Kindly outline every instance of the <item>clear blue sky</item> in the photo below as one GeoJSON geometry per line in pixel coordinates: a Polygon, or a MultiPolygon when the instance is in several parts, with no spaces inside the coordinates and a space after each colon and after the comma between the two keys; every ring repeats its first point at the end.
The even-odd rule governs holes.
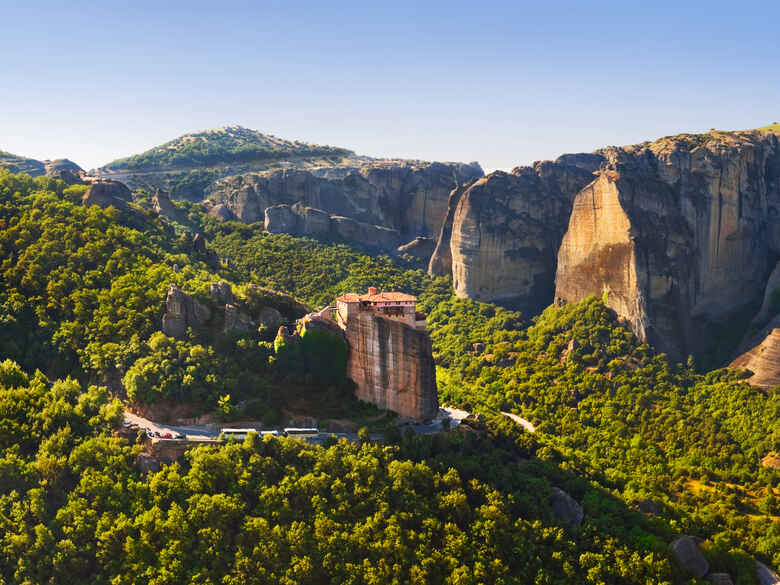
{"type": "Polygon", "coordinates": [[[348,147],[362,154],[481,162],[486,169],[505,168],[569,152],[588,151],[609,144],[627,144],[683,131],[750,128],[780,120],[780,2],[729,1],[511,2],[328,2],[233,2],[229,1],[37,2],[8,0],[0,3],[0,149],[36,158],[70,157],[87,169],[143,150],[190,131],[236,123],[283,137],[348,147]]]}

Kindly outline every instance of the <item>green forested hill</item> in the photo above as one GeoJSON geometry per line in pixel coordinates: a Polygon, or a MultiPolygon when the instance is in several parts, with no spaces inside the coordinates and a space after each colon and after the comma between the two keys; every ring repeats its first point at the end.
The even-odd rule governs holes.
{"type": "Polygon", "coordinates": [[[14,173],[26,173],[32,176],[44,175],[45,169],[43,162],[37,160],[24,157],[0,150],[0,168],[4,168],[14,173]]]}
{"type": "Polygon", "coordinates": [[[207,166],[219,164],[237,164],[260,160],[302,157],[340,157],[352,155],[351,151],[341,148],[287,140],[238,126],[230,126],[222,128],[207,130],[186,134],[142,153],[113,161],[103,167],[106,171],[167,169],[180,167],[207,166]]]}
{"type": "Polygon", "coordinates": [[[153,215],[133,206],[127,212],[79,205],[84,187],[0,171],[0,583],[683,583],[693,583],[670,556],[667,544],[681,533],[699,535],[713,571],[728,571],[737,583],[755,583],[752,558],[780,566],[780,473],[759,463],[769,451],[780,451],[780,394],[752,389],[732,371],[697,372],[694,363],[674,364],[634,338],[598,298],[548,310],[534,320],[496,306],[452,297],[447,279],[431,280],[412,260],[368,256],[350,247],[262,233],[257,226],[208,223],[209,248],[231,263],[218,266],[153,215]],[[222,395],[257,400],[257,416],[271,418],[298,393],[308,394],[314,405],[347,404],[345,389],[300,380],[301,372],[282,371],[261,331],[232,336],[206,331],[176,342],[159,332],[161,303],[171,281],[208,304],[208,282],[227,280],[241,299],[252,282],[288,292],[317,308],[341,292],[375,286],[416,292],[429,316],[442,402],[484,413],[488,423],[429,437],[388,435],[388,445],[338,443],[321,449],[280,438],[195,449],[184,462],[145,477],[135,467],[139,446],[112,434],[122,412],[104,385],[148,400],[171,399],[211,408],[222,395]],[[565,526],[550,507],[552,486],[563,488],[584,506],[582,526],[565,526]],[[532,436],[497,411],[515,411],[537,425],[532,436]]]}

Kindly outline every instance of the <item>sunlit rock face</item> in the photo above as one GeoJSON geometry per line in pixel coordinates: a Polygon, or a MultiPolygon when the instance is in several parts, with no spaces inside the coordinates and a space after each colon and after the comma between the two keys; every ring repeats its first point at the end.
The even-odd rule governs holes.
{"type": "Polygon", "coordinates": [[[572,302],[591,294],[606,296],[607,304],[629,323],[636,334],[676,358],[706,349],[708,328],[762,296],[772,257],[779,253],[777,214],[779,200],[780,153],[776,136],[757,132],[712,133],[702,136],[682,135],[632,147],[605,149],[602,153],[607,160],[598,177],[576,195],[568,225],[558,255],[555,297],[572,302]]]}
{"type": "Polygon", "coordinates": [[[417,330],[403,323],[378,316],[368,310],[351,316],[345,328],[349,349],[347,376],[355,382],[357,398],[415,420],[433,419],[438,410],[435,369],[430,338],[426,332],[417,330]]]}
{"type": "Polygon", "coordinates": [[[531,167],[519,167],[508,173],[497,171],[453,192],[450,198],[450,210],[445,220],[437,249],[428,270],[437,275],[450,268],[456,295],[482,301],[497,302],[531,311],[537,310],[551,302],[553,297],[556,255],[569,218],[573,198],[580,189],[593,179],[593,173],[604,160],[600,155],[565,155],[557,160],[537,163],[531,167]],[[448,251],[444,248],[447,237],[449,241],[448,251]]]}

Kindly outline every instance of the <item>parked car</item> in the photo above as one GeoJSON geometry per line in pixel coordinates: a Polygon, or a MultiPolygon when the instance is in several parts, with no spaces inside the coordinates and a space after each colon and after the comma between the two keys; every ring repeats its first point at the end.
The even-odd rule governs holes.
{"type": "Polygon", "coordinates": [[[173,437],[173,435],[169,432],[164,432],[161,437],[167,439],[172,439],[173,437]]]}
{"type": "Polygon", "coordinates": [[[176,433],[174,438],[177,439],[181,440],[185,440],[186,439],[186,435],[181,433],[176,433]]]}

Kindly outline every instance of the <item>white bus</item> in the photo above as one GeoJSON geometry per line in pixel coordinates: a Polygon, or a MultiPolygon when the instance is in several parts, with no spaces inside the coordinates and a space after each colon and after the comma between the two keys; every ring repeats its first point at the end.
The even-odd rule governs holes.
{"type": "Polygon", "coordinates": [[[316,437],[320,434],[318,428],[302,428],[288,427],[283,429],[286,436],[293,437],[307,438],[316,437]]]}
{"type": "Polygon", "coordinates": [[[225,436],[226,439],[234,439],[240,441],[245,439],[249,432],[253,432],[258,433],[257,429],[251,428],[225,428],[221,429],[220,434],[225,436]]]}
{"type": "Polygon", "coordinates": [[[276,430],[258,430],[254,428],[221,428],[221,434],[225,436],[226,439],[234,439],[238,441],[241,441],[245,439],[249,432],[255,432],[262,438],[268,435],[278,437],[280,432],[276,430]]]}

